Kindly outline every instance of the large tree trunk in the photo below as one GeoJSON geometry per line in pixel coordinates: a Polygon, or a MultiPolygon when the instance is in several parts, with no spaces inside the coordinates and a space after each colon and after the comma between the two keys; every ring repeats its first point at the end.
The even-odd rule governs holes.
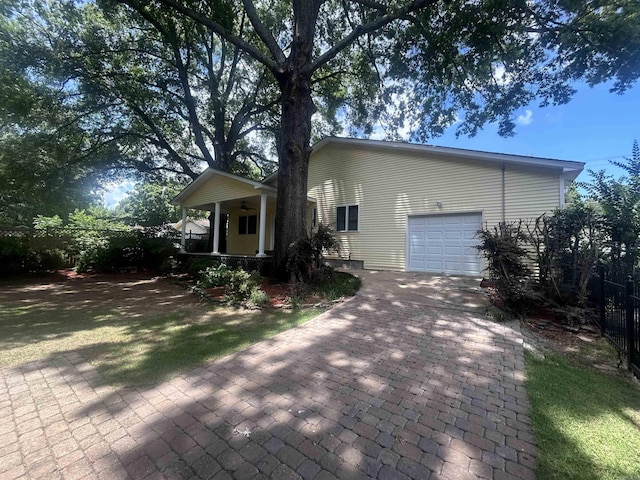
{"type": "Polygon", "coordinates": [[[311,118],[315,110],[311,95],[309,79],[294,73],[295,74],[284,75],[280,83],[282,91],[282,115],[280,136],[278,142],[279,163],[274,260],[273,276],[277,279],[285,281],[289,279],[287,269],[288,250],[291,244],[307,235],[306,222],[308,167],[311,150],[310,144],[311,136],[311,118]]]}
{"type": "Polygon", "coordinates": [[[294,35],[290,55],[281,71],[274,73],[279,84],[282,97],[281,124],[278,141],[279,168],[273,277],[282,280],[288,280],[287,263],[289,246],[307,235],[306,226],[307,184],[308,165],[311,151],[311,118],[315,110],[311,94],[311,72],[309,68],[312,57],[315,25],[321,2],[317,0],[294,0],[292,4],[294,13],[294,35]]]}

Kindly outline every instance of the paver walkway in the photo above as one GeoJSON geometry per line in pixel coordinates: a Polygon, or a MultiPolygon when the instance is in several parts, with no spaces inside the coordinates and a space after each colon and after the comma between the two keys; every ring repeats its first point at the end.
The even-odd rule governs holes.
{"type": "Polygon", "coordinates": [[[472,291],[476,282],[406,274],[362,272],[366,286],[359,295],[308,323],[150,389],[111,389],[79,354],[69,353],[52,360],[0,370],[0,479],[127,479],[332,479],[489,479],[534,479],[535,447],[528,414],[529,404],[523,384],[524,367],[521,335],[517,325],[497,325],[484,317],[482,297],[472,291]]]}

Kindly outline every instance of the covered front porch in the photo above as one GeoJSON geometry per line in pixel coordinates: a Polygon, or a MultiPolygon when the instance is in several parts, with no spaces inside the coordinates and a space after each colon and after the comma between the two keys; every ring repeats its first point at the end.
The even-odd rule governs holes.
{"type": "MultiPolygon", "coordinates": [[[[186,219],[190,209],[210,211],[212,215],[212,244],[210,254],[214,255],[255,256],[265,257],[273,247],[277,189],[275,187],[217,170],[208,169],[182,191],[172,202],[182,207],[182,226],[186,225],[186,219]],[[227,247],[221,249],[221,245],[227,247]]],[[[186,253],[186,231],[184,226],[181,231],[181,252],[186,253]]]]}
{"type": "MultiPolygon", "coordinates": [[[[182,207],[181,253],[187,253],[186,231],[184,226],[190,210],[194,209],[210,211],[212,216],[211,240],[208,255],[240,257],[247,256],[267,257],[274,250],[277,189],[274,185],[259,182],[235,175],[209,168],[181,192],[172,202],[182,207]]],[[[310,211],[311,213],[316,202],[309,198],[310,211]]]]}

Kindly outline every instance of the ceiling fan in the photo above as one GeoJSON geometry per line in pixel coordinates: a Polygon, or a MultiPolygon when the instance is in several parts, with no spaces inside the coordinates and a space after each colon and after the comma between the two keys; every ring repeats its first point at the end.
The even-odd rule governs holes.
{"type": "Polygon", "coordinates": [[[255,208],[247,206],[245,201],[242,201],[242,203],[240,207],[240,209],[244,211],[255,210],[255,208]]]}

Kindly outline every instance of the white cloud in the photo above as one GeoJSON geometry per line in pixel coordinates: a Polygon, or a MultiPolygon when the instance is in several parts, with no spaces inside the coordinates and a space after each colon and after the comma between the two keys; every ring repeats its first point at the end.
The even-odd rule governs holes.
{"type": "Polygon", "coordinates": [[[493,76],[497,85],[501,86],[505,86],[510,84],[514,80],[511,74],[507,73],[505,66],[502,64],[493,64],[493,76]]]}
{"type": "Polygon", "coordinates": [[[516,123],[523,126],[531,124],[533,120],[533,114],[531,110],[527,109],[524,114],[519,115],[516,120],[516,123]]]}

